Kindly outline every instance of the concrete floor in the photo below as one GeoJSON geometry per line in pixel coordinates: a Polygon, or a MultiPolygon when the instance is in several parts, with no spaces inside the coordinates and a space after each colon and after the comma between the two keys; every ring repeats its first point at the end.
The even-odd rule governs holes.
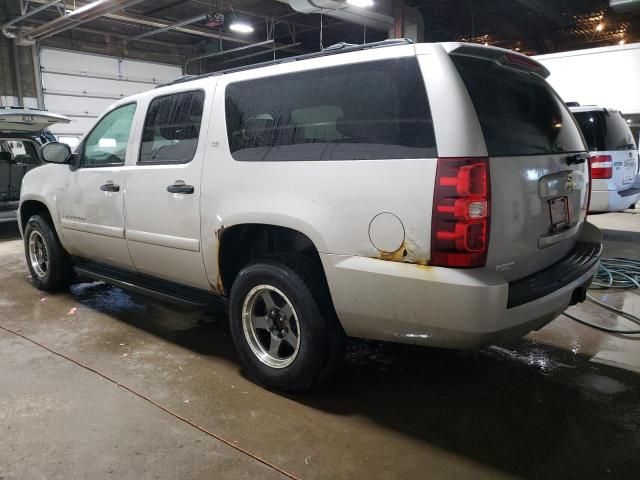
{"type": "MultiPolygon", "coordinates": [[[[14,228],[0,225],[0,325],[95,370],[88,370],[21,337],[0,329],[0,479],[143,478],[265,479],[292,476],[304,479],[523,478],[637,478],[640,474],[640,340],[599,333],[563,317],[521,340],[471,354],[361,341],[352,342],[344,365],[324,391],[291,398],[258,388],[245,378],[237,361],[224,316],[163,304],[98,283],[78,284],[68,293],[48,295],[32,287],[22,257],[22,245],[14,228]],[[212,437],[121,387],[128,387],[228,442],[212,437]],[[256,459],[255,455],[279,468],[284,474],[256,459]]],[[[639,234],[608,230],[607,255],[640,256],[639,234]]],[[[640,292],[599,294],[609,301],[640,314],[640,292]]],[[[618,323],[592,305],[585,304],[572,311],[611,326],[618,323]]],[[[624,219],[632,223],[626,229],[640,231],[640,215],[624,219]]],[[[593,216],[595,223],[609,221],[608,216],[593,216]]]]}

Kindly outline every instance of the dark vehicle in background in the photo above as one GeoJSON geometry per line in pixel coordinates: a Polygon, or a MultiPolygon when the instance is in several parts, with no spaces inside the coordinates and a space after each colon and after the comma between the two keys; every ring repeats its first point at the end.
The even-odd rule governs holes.
{"type": "Polygon", "coordinates": [[[638,149],[629,126],[620,111],[596,106],[573,106],[569,108],[579,124],[590,151],[592,182],[592,193],[589,212],[608,212],[624,210],[634,205],[640,198],[640,181],[638,177],[638,149]]]}
{"type": "Polygon", "coordinates": [[[40,110],[21,107],[0,107],[0,223],[16,221],[16,211],[18,207],[22,180],[26,173],[36,167],[41,165],[41,160],[38,153],[39,147],[56,139],[46,128],[56,123],[69,123],[70,119],[64,116],[55,114],[40,110]]]}

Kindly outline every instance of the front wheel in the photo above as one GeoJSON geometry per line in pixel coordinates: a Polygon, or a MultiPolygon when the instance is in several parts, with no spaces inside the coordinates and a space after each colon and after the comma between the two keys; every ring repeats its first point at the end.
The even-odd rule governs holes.
{"type": "Polygon", "coordinates": [[[344,343],[344,335],[335,315],[320,269],[307,258],[297,255],[285,255],[257,261],[247,266],[239,274],[232,287],[229,308],[232,337],[239,355],[249,374],[267,387],[283,391],[296,392],[308,390],[326,378],[341,357],[344,343]]]}
{"type": "Polygon", "coordinates": [[[34,284],[39,289],[51,292],[67,288],[72,277],[73,271],[70,259],[61,244],[50,222],[41,215],[35,215],[28,219],[24,232],[24,242],[26,262],[34,284]]]}

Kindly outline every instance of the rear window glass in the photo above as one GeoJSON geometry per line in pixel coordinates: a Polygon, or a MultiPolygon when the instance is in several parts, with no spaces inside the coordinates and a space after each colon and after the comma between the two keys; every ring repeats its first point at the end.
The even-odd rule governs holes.
{"type": "Polygon", "coordinates": [[[228,141],[233,158],[242,161],[283,161],[346,160],[412,158],[431,158],[437,156],[432,121],[424,85],[415,57],[363,63],[276,76],[229,84],[226,90],[226,112],[228,141]]]}
{"type": "Polygon", "coordinates": [[[568,109],[543,78],[535,74],[506,68],[492,61],[470,57],[452,55],[452,58],[467,88],[476,110],[490,156],[505,156],[528,155],[584,151],[585,147],[575,122],[568,109]]]}
{"type": "Polygon", "coordinates": [[[616,111],[592,111],[588,112],[576,112],[574,115],[582,131],[590,151],[599,151],[628,150],[635,149],[636,145],[629,127],[621,113],[616,111]]]}

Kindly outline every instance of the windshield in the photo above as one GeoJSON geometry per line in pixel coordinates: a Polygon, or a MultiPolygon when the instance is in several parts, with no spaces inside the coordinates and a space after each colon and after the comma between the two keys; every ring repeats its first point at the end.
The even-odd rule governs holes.
{"type": "Polygon", "coordinates": [[[507,68],[491,60],[457,55],[451,56],[466,86],[476,110],[490,156],[512,156],[585,151],[585,147],[575,121],[562,101],[543,78],[533,73],[507,68]]]}
{"type": "Polygon", "coordinates": [[[590,151],[600,151],[631,150],[636,149],[636,145],[629,127],[622,115],[619,111],[591,111],[589,112],[576,112],[574,115],[581,129],[587,143],[590,151]]]}

